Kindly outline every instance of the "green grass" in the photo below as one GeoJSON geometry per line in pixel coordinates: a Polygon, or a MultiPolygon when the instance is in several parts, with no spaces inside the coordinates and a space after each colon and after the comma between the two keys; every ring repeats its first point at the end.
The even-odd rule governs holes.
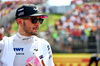
{"type": "Polygon", "coordinates": [[[11,30],[16,30],[17,32],[18,28],[18,25],[16,21],[15,20],[12,24],[12,26],[11,30]]]}
{"type": "Polygon", "coordinates": [[[38,31],[44,31],[48,30],[48,27],[50,24],[54,25],[55,24],[55,20],[61,19],[59,18],[63,15],[59,14],[47,14],[48,16],[49,17],[45,19],[43,23],[40,27],[40,30],[38,31]]]}
{"type": "MultiPolygon", "coordinates": [[[[48,26],[51,24],[55,24],[55,20],[60,19],[60,17],[63,15],[59,14],[45,14],[48,15],[48,18],[45,19],[43,23],[40,27],[39,31],[47,31],[48,30],[48,26]]],[[[16,21],[12,23],[12,27],[11,30],[13,30],[17,31],[18,30],[18,26],[16,21]]]]}

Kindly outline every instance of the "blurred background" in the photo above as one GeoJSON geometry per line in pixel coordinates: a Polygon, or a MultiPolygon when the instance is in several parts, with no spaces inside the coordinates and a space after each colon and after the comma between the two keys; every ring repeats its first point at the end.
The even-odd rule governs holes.
{"type": "MultiPolygon", "coordinates": [[[[39,32],[39,37],[44,38],[50,43],[52,49],[55,66],[89,66],[89,63],[93,53],[97,54],[97,55],[99,59],[100,47],[100,0],[8,0],[0,0],[0,39],[1,41],[4,36],[11,36],[15,34],[17,32],[18,26],[16,22],[15,17],[14,18],[16,8],[17,8],[22,4],[26,3],[30,4],[34,4],[37,5],[40,10],[41,13],[48,15],[48,17],[40,27],[39,32]]],[[[95,65],[94,61],[91,66],[95,66],[95,65]]],[[[100,62],[99,61],[98,66],[100,66],[100,62]]]]}

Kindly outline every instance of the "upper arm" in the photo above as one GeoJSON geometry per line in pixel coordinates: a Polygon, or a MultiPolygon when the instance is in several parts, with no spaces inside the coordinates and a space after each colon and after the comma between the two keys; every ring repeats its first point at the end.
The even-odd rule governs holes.
{"type": "Polygon", "coordinates": [[[2,41],[4,40],[0,41],[0,66],[2,65],[1,59],[3,52],[4,46],[4,42],[2,41]]]}
{"type": "Polygon", "coordinates": [[[42,40],[43,42],[42,47],[44,48],[42,50],[44,51],[43,54],[45,56],[44,60],[48,66],[54,66],[52,54],[52,50],[50,45],[46,40],[42,40]]]}
{"type": "Polygon", "coordinates": [[[46,51],[42,53],[49,55],[52,54],[51,46],[50,45],[47,41],[43,39],[42,41],[43,45],[42,43],[43,51],[46,51]]]}
{"type": "Polygon", "coordinates": [[[1,57],[3,52],[4,44],[3,40],[1,41],[0,42],[0,59],[1,57]]]}

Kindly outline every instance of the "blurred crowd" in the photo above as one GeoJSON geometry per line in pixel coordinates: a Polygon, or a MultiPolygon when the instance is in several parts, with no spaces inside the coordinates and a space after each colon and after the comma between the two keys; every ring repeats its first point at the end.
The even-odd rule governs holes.
{"type": "MultiPolygon", "coordinates": [[[[1,19],[6,15],[10,13],[11,11],[19,6],[20,6],[20,2],[18,1],[9,1],[5,2],[7,1],[3,2],[1,0],[0,5],[0,19],[1,19]]],[[[0,40],[2,40],[2,37],[3,39],[5,32],[7,36],[10,36],[11,24],[9,21],[7,24],[1,26],[0,29],[0,40]]],[[[1,21],[0,20],[0,22],[1,22],[1,21]]]]}
{"type": "Polygon", "coordinates": [[[0,1],[0,17],[4,16],[10,12],[11,10],[16,8],[22,4],[28,3],[29,4],[34,4],[32,3],[37,4],[42,3],[46,1],[47,0],[16,0],[12,1],[3,1],[5,2],[0,1]]]}
{"type": "MultiPolygon", "coordinates": [[[[75,8],[70,10],[69,12],[65,13],[64,12],[64,16],[63,14],[60,19],[55,20],[54,25],[48,27],[48,28],[47,32],[40,32],[40,37],[43,37],[49,41],[53,49],[53,52],[63,52],[74,53],[74,51],[75,50],[76,50],[75,52],[86,52],[84,49],[86,48],[90,49],[89,48],[94,50],[95,49],[96,51],[96,41],[99,40],[100,42],[100,5],[99,5],[95,3],[96,4],[84,4],[80,6],[79,4],[79,6],[75,6],[75,8]],[[45,35],[47,36],[44,36],[45,35]]],[[[7,2],[0,2],[0,17],[1,17],[9,13],[12,9],[17,8],[21,4],[24,2],[18,2],[14,1],[13,3],[7,2]],[[5,4],[7,5],[4,5],[5,4]]],[[[2,36],[5,30],[1,27],[0,28],[0,38],[1,36],[0,40],[1,40],[3,36],[2,36]]],[[[6,29],[9,29],[8,31],[6,30],[8,33],[11,28],[11,24],[10,27],[8,23],[8,27],[6,29]]],[[[26,2],[29,3],[31,2],[26,2]]],[[[88,52],[90,51],[87,51],[87,53],[88,52]]],[[[95,50],[94,52],[96,52],[95,50]]]]}
{"type": "MultiPolygon", "coordinates": [[[[66,13],[59,19],[55,21],[54,30],[50,28],[49,32],[52,34],[53,42],[53,44],[59,45],[58,49],[63,50],[61,51],[70,52],[68,53],[74,52],[75,48],[75,46],[78,47],[76,49],[81,52],[84,52],[83,50],[81,51],[78,48],[79,46],[81,50],[83,48],[91,49],[91,50],[86,52],[91,52],[92,50],[93,49],[93,50],[96,49],[96,41],[99,40],[100,42],[100,5],[94,4],[84,4],[80,6],[76,6],[75,9],[71,9],[68,13],[66,13]],[[97,36],[98,34],[98,38],[97,36]]],[[[97,51],[92,51],[94,52],[95,52],[97,51]]],[[[56,46],[55,49],[56,51],[56,46]]]]}
{"type": "Polygon", "coordinates": [[[32,1],[26,1],[20,0],[22,1],[18,0],[20,1],[8,1],[2,2],[1,0],[0,5],[0,17],[2,17],[9,13],[10,11],[16,8],[22,4],[25,3],[30,3],[32,1]]]}
{"type": "Polygon", "coordinates": [[[1,5],[0,10],[0,17],[2,17],[9,13],[12,9],[14,9],[18,7],[18,2],[12,1],[14,2],[0,2],[0,7],[1,5]]]}

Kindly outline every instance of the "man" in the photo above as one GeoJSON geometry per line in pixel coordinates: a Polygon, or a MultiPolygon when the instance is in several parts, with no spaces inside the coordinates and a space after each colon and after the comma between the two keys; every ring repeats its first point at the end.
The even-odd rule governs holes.
{"type": "Polygon", "coordinates": [[[19,28],[18,26],[18,30],[17,34],[11,37],[4,37],[2,41],[0,41],[0,66],[54,66],[53,60],[52,57],[52,53],[51,48],[49,44],[46,40],[36,37],[38,34],[38,30],[40,26],[41,23],[42,25],[44,18],[48,18],[47,17],[46,15],[39,14],[39,10],[38,9],[35,5],[31,4],[25,4],[23,5],[16,10],[16,20],[18,24],[19,28]]]}
{"type": "Polygon", "coordinates": [[[91,57],[89,62],[89,66],[91,66],[93,62],[95,62],[95,66],[98,66],[99,58],[97,54],[95,53],[93,53],[91,57]]]}

